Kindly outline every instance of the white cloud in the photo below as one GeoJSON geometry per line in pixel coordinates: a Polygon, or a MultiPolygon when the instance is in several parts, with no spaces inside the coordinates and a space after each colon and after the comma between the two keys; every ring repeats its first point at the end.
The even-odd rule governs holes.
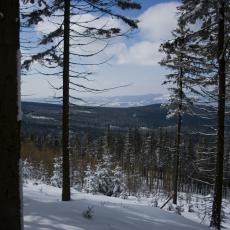
{"type": "Polygon", "coordinates": [[[152,6],[139,17],[140,22],[139,27],[140,25],[140,32],[142,37],[148,40],[152,41],[156,41],[169,39],[171,35],[171,31],[176,27],[177,21],[176,14],[177,12],[176,7],[180,4],[177,2],[171,2],[167,3],[163,3],[152,6]]]}
{"type": "Polygon", "coordinates": [[[160,54],[158,50],[160,45],[161,44],[157,42],[153,43],[148,41],[144,41],[137,43],[132,46],[129,48],[127,48],[121,52],[118,58],[118,63],[121,64],[127,64],[146,65],[157,65],[157,64],[160,60],[162,55],[160,54]]]}
{"type": "Polygon", "coordinates": [[[176,14],[176,7],[180,4],[177,2],[170,2],[168,3],[163,3],[155,5],[151,7],[142,14],[139,18],[140,22],[139,26],[140,40],[130,47],[126,47],[126,49],[123,49],[122,52],[117,54],[118,60],[118,64],[128,64],[145,65],[149,65],[156,66],[161,59],[162,55],[159,51],[160,44],[171,37],[171,31],[175,28],[177,23],[176,14]]]}
{"type": "MultiPolygon", "coordinates": [[[[90,62],[95,60],[100,60],[99,62],[107,59],[113,56],[118,64],[125,64],[148,65],[153,66],[157,65],[163,55],[159,51],[160,44],[171,37],[171,31],[175,28],[177,23],[176,14],[177,10],[176,9],[179,3],[175,1],[172,2],[156,4],[146,10],[138,19],[140,20],[139,27],[139,40],[130,47],[126,45],[123,39],[119,38],[112,42],[112,45],[108,46],[103,53],[96,57],[88,58],[86,60],[90,62]]],[[[95,15],[89,14],[84,14],[80,16],[73,16],[71,20],[77,22],[83,26],[85,22],[91,22],[86,25],[88,26],[100,28],[101,27],[115,27],[122,28],[122,31],[127,30],[127,26],[119,20],[105,16],[99,19],[97,19],[95,15]]],[[[100,50],[105,46],[106,42],[98,41],[91,43],[86,38],[82,39],[79,38],[79,43],[84,43],[88,41],[90,44],[84,47],[72,46],[72,51],[82,54],[88,54],[96,52],[100,50]]],[[[47,20],[46,21],[38,24],[36,29],[38,31],[47,33],[55,29],[58,26],[47,20]]],[[[84,27],[75,25],[71,28],[83,33],[84,27]]],[[[59,23],[60,23],[60,19],[56,19],[59,23]]]]}
{"type": "MultiPolygon", "coordinates": [[[[125,42],[124,37],[120,37],[110,40],[110,44],[100,55],[86,59],[78,57],[73,61],[85,63],[92,62],[97,63],[108,59],[113,56],[117,65],[113,66],[102,65],[94,67],[76,66],[76,71],[87,70],[88,67],[92,71],[98,72],[97,75],[93,75],[92,78],[96,81],[91,81],[86,83],[89,87],[102,88],[106,88],[128,83],[133,83],[133,85],[128,88],[122,88],[107,94],[119,94],[143,94],[147,92],[157,92],[161,93],[167,91],[161,85],[164,78],[164,73],[161,68],[157,64],[161,58],[162,54],[158,51],[161,42],[170,38],[171,30],[175,28],[176,24],[176,19],[175,15],[177,2],[169,2],[167,3],[154,5],[145,11],[139,18],[141,21],[139,25],[139,34],[132,41],[132,46],[130,41],[125,42]]],[[[57,77],[47,79],[40,76],[32,78],[24,78],[23,93],[27,95],[32,95],[35,97],[44,96],[53,96],[53,92],[50,86],[47,82],[48,79],[53,85],[57,86],[61,85],[61,81],[57,80],[57,77]]],[[[71,50],[83,54],[94,52],[101,49],[106,43],[106,41],[98,41],[87,46],[77,47],[71,47],[71,50]]],[[[105,17],[97,22],[91,25],[99,27],[104,26],[122,27],[124,32],[127,27],[120,21],[114,18],[105,17]]],[[[58,26],[47,20],[46,21],[37,25],[35,29],[39,32],[48,33],[55,29],[58,26]]],[[[84,25],[84,21],[89,21],[94,19],[96,15],[86,14],[83,16],[75,17],[74,20],[79,21],[84,25]]],[[[75,27],[80,33],[84,28],[75,27]]],[[[79,83],[86,84],[85,81],[79,79],[79,83]]],[[[83,41],[79,38],[76,42],[77,44],[83,41]]],[[[60,16],[59,18],[53,19],[60,23],[60,16]]],[[[87,42],[88,40],[84,38],[83,42],[87,42]]]]}

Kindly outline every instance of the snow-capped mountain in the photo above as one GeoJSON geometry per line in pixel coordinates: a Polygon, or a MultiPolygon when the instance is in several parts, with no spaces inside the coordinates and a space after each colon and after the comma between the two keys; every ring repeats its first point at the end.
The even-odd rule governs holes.
{"type": "MultiPolygon", "coordinates": [[[[165,102],[167,99],[168,95],[158,94],[147,94],[145,95],[138,95],[118,96],[98,96],[82,97],[82,101],[78,101],[77,103],[78,105],[93,106],[114,107],[131,107],[144,106],[153,104],[157,104],[165,102]]],[[[29,98],[31,99],[26,99],[26,101],[39,102],[54,103],[54,104],[58,103],[56,99],[52,98],[29,98]]]]}
{"type": "Polygon", "coordinates": [[[115,96],[105,97],[101,96],[84,98],[84,99],[88,105],[92,105],[93,106],[98,105],[102,105],[108,107],[129,107],[144,106],[153,104],[157,104],[162,103],[166,101],[167,97],[166,95],[158,94],[147,94],[145,95],[139,95],[119,96],[115,96]]]}

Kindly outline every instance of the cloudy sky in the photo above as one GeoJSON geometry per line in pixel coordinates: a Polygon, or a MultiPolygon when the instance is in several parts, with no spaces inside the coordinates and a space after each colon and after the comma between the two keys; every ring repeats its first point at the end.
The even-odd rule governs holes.
{"type": "MultiPolygon", "coordinates": [[[[102,96],[131,95],[157,93],[167,94],[167,89],[161,85],[164,80],[164,76],[166,72],[165,68],[160,67],[158,63],[163,55],[159,51],[159,45],[164,41],[171,38],[171,31],[176,27],[176,8],[179,4],[178,1],[154,0],[144,0],[142,4],[142,9],[128,12],[128,15],[139,19],[139,29],[127,38],[120,38],[111,42],[108,48],[105,52],[107,56],[113,57],[109,62],[93,69],[94,73],[91,77],[92,81],[85,83],[88,87],[103,88],[107,88],[116,86],[129,84],[128,87],[121,88],[103,93],[102,96]]],[[[36,98],[41,98],[52,97],[56,93],[49,84],[48,81],[57,86],[62,82],[55,77],[49,78],[36,75],[36,77],[28,76],[22,78],[22,92],[24,96],[23,99],[36,98]]],[[[50,25],[48,24],[38,25],[37,30],[45,29],[47,31],[51,30],[50,25]]],[[[87,93],[78,93],[76,96],[82,97],[91,95],[87,93]]]]}

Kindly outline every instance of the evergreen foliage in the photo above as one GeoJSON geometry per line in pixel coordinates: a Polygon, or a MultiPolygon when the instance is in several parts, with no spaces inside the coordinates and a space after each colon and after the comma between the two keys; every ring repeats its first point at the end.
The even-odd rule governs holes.
{"type": "Polygon", "coordinates": [[[62,157],[56,157],[54,158],[53,167],[53,173],[50,179],[51,186],[52,184],[53,186],[61,188],[62,186],[62,157]]]}

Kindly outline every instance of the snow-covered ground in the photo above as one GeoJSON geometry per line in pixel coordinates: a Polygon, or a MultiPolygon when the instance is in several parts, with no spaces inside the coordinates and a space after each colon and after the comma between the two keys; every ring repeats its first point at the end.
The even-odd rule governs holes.
{"type": "Polygon", "coordinates": [[[68,202],[63,202],[60,200],[61,196],[61,190],[62,189],[43,184],[35,185],[31,182],[24,184],[24,224],[26,230],[100,230],[207,230],[208,227],[187,219],[182,216],[153,207],[149,199],[145,198],[138,199],[135,197],[130,197],[126,200],[112,197],[108,197],[101,195],[94,195],[78,192],[72,189],[72,201],[68,202]],[[93,210],[92,218],[87,218],[83,215],[89,208],[93,210]]]}

